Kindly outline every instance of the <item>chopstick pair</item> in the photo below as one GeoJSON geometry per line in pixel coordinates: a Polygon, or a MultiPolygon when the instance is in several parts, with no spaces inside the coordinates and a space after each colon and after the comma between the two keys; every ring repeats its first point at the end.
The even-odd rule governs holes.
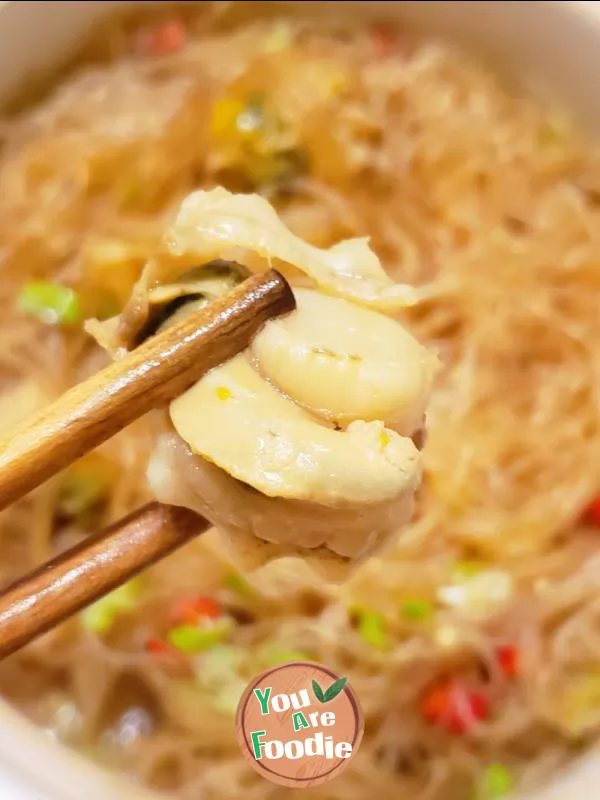
{"type": "MultiPolygon", "coordinates": [[[[58,400],[19,426],[10,437],[0,442],[0,510],[8,506],[154,408],[161,407],[186,390],[206,372],[244,350],[266,321],[295,309],[294,296],[286,280],[274,270],[250,278],[229,293],[147,340],[125,357],[65,393],[58,400]]],[[[205,519],[185,509],[151,503],[99,534],[88,539],[11,585],[0,596],[0,658],[8,655],[104,595],[210,527],[205,519]]]]}

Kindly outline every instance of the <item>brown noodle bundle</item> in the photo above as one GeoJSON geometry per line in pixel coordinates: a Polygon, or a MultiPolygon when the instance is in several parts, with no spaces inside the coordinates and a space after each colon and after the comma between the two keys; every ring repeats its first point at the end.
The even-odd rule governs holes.
{"type": "MultiPolygon", "coordinates": [[[[505,89],[487,69],[442,44],[409,39],[404,32],[329,27],[303,19],[263,16],[247,3],[163,11],[155,18],[112,21],[87,48],[87,60],[35,105],[6,119],[0,130],[0,249],[3,346],[0,352],[2,422],[43,402],[99,366],[104,358],[79,326],[49,327],[23,314],[16,301],[25,281],[57,280],[76,289],[83,316],[108,315],[123,302],[173,211],[190,190],[222,184],[235,191],[259,191],[269,198],[295,234],[324,247],[344,237],[368,235],[387,268],[399,281],[427,287],[427,297],[404,320],[419,339],[437,350],[446,365],[430,408],[425,483],[415,523],[390,557],[370,562],[341,589],[320,582],[299,564],[275,563],[259,587],[223,585],[230,569],[212,533],[150,571],[139,599],[99,633],[76,618],[0,667],[0,688],[11,701],[57,737],[155,787],[180,791],[181,796],[232,800],[283,797],[283,791],[256,778],[241,761],[230,717],[194,681],[204,662],[164,663],[144,646],[166,623],[168,603],[189,591],[216,598],[236,622],[231,641],[252,659],[267,644],[301,651],[349,677],[367,716],[365,741],[346,774],[313,792],[314,798],[485,798],[485,772],[494,764],[530,787],[593,743],[600,725],[600,555],[598,531],[581,516],[600,486],[600,315],[600,160],[598,150],[578,138],[564,119],[505,89]],[[423,699],[449,677],[486,698],[486,711],[454,727],[428,711],[423,699]],[[176,22],[163,49],[155,28],[176,22]],[[510,670],[497,653],[512,654],[510,670]]],[[[152,434],[142,422],[110,443],[91,459],[2,514],[0,531],[5,582],[137,505],[149,495],[143,479],[152,434]],[[92,473],[94,490],[82,499],[82,476],[92,473]]],[[[260,670],[251,660],[248,677],[260,670]]]]}

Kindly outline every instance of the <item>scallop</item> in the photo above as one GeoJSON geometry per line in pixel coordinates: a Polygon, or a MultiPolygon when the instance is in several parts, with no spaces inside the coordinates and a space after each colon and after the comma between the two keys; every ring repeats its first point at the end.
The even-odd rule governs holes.
{"type": "Polygon", "coordinates": [[[272,321],[255,337],[250,350],[259,371],[272,383],[296,402],[318,415],[343,426],[358,420],[372,421],[382,420],[398,431],[411,435],[420,423],[435,371],[435,362],[428,351],[423,347],[395,320],[350,302],[305,289],[296,289],[294,293],[297,306],[295,313],[272,321]]]}
{"type": "Polygon", "coordinates": [[[104,324],[97,338],[114,353],[117,346],[130,348],[139,334],[166,323],[226,291],[242,279],[245,269],[230,261],[220,261],[216,275],[214,259],[235,259],[256,268],[272,264],[283,270],[293,286],[297,308],[288,315],[268,322],[243,353],[209,372],[171,404],[161,418],[162,429],[147,473],[151,487],[160,501],[189,507],[208,518],[223,534],[241,568],[253,568],[273,558],[299,555],[338,580],[352,566],[384,548],[410,519],[422,469],[418,440],[439,361],[393,317],[400,308],[417,301],[419,290],[393,283],[364,239],[348,240],[326,250],[314,247],[293,236],[264,198],[216,190],[194,193],[185,200],[158,253],[151,258],[121,319],[104,324]]]}
{"type": "Polygon", "coordinates": [[[411,440],[385,428],[381,421],[366,422],[357,419],[344,430],[334,430],[312,417],[293,401],[283,396],[253,369],[246,354],[242,354],[210,372],[170,405],[170,416],[175,429],[193,452],[222,468],[235,478],[271,497],[293,498],[331,505],[353,506],[389,501],[408,488],[414,489],[419,468],[419,453],[411,440]]]}

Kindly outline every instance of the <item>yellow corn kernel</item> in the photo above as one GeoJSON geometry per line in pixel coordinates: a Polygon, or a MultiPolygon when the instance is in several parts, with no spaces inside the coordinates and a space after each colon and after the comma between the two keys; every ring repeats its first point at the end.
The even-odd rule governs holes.
{"type": "Polygon", "coordinates": [[[211,121],[211,132],[216,137],[221,137],[229,135],[236,130],[238,117],[244,111],[245,105],[240,101],[229,97],[225,97],[216,101],[212,108],[211,121]]]}

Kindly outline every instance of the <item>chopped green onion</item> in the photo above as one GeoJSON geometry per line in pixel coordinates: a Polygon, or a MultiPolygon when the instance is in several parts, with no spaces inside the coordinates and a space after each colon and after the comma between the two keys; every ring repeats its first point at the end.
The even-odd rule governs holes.
{"type": "Polygon", "coordinates": [[[265,108],[264,110],[265,97],[263,93],[257,92],[251,94],[247,99],[245,107],[238,116],[236,122],[238,130],[244,133],[251,133],[258,130],[264,125],[265,119],[265,108]]]}
{"type": "Polygon", "coordinates": [[[551,124],[547,123],[541,127],[539,134],[539,142],[543,145],[554,145],[560,143],[563,138],[562,134],[554,127],[551,124]]]}
{"type": "Polygon", "coordinates": [[[455,563],[453,567],[452,576],[456,582],[460,582],[464,580],[477,575],[484,569],[484,565],[479,562],[471,560],[460,560],[455,563]]]}
{"type": "Polygon", "coordinates": [[[465,576],[462,580],[455,580],[453,584],[440,587],[437,593],[437,600],[448,607],[461,609],[465,613],[472,617],[482,617],[489,616],[498,612],[510,601],[515,589],[514,581],[511,575],[507,571],[496,569],[484,569],[469,577],[465,576]]]}
{"type": "Polygon", "coordinates": [[[576,138],[572,119],[570,114],[566,113],[564,109],[560,108],[555,108],[549,112],[541,123],[538,130],[538,142],[542,145],[551,148],[563,148],[576,138]]]}
{"type": "Polygon", "coordinates": [[[272,53],[283,51],[289,48],[293,41],[293,32],[289,23],[282,21],[277,21],[269,32],[263,44],[263,52],[272,53]]]}
{"type": "Polygon", "coordinates": [[[227,716],[234,716],[236,712],[242,695],[246,687],[246,682],[241,679],[236,679],[226,684],[212,696],[211,704],[214,709],[227,716]]]}
{"type": "Polygon", "coordinates": [[[202,685],[213,685],[222,681],[240,668],[244,660],[246,653],[244,649],[235,645],[217,644],[200,657],[196,663],[196,675],[198,682],[202,685]]]}
{"type": "Polygon", "coordinates": [[[239,646],[218,644],[199,656],[195,663],[196,680],[199,687],[209,694],[211,705],[216,710],[229,716],[235,714],[240,698],[247,683],[238,674],[243,665],[248,653],[239,646]]]}
{"type": "Polygon", "coordinates": [[[563,145],[568,142],[570,131],[570,127],[569,120],[564,116],[557,114],[543,123],[539,132],[539,143],[546,146],[556,146],[563,145]]]}
{"type": "Polygon", "coordinates": [[[224,581],[225,587],[237,594],[244,597],[251,597],[255,595],[255,591],[245,579],[238,573],[232,572],[225,576],[224,581]]]}
{"type": "Polygon", "coordinates": [[[32,281],[24,284],[18,299],[18,306],[21,311],[33,315],[46,324],[58,324],[71,325],[80,321],[81,317],[79,298],[73,289],[62,285],[45,281],[32,281]]]}
{"type": "Polygon", "coordinates": [[[93,309],[97,318],[100,320],[105,320],[115,316],[120,312],[121,308],[117,298],[113,292],[107,291],[95,290],[94,297],[93,309]]]}
{"type": "Polygon", "coordinates": [[[559,696],[552,704],[552,716],[555,722],[571,737],[576,739],[597,727],[600,714],[600,674],[589,674],[587,675],[573,676],[566,687],[562,689],[559,696]]]}
{"type": "Polygon", "coordinates": [[[431,601],[424,599],[414,598],[405,600],[402,604],[402,613],[405,618],[410,621],[419,622],[429,619],[434,615],[434,605],[431,601]]]}
{"type": "Polygon", "coordinates": [[[246,686],[246,681],[241,678],[239,673],[247,656],[247,652],[239,646],[217,644],[200,656],[195,663],[196,680],[199,687],[208,693],[212,707],[219,712],[230,716],[235,714],[241,696],[246,686]]]}
{"type": "Polygon", "coordinates": [[[121,612],[130,610],[136,606],[142,590],[142,582],[140,578],[134,578],[129,581],[84,610],[81,615],[82,624],[88,630],[98,633],[104,633],[110,629],[115,619],[121,612]]]}
{"type": "Polygon", "coordinates": [[[169,632],[167,638],[170,644],[183,653],[190,654],[201,652],[221,643],[231,629],[231,624],[218,624],[210,627],[202,628],[187,624],[181,625],[174,628],[169,632]]]}
{"type": "Polygon", "coordinates": [[[385,619],[380,613],[366,609],[359,610],[357,631],[363,640],[374,647],[381,649],[386,649],[389,644],[389,639],[385,629],[385,619]]]}
{"type": "Polygon", "coordinates": [[[122,203],[127,205],[134,204],[143,199],[144,195],[144,188],[142,183],[138,177],[128,177],[118,189],[119,196],[122,203]]]}
{"type": "Polygon", "coordinates": [[[494,763],[488,766],[481,779],[479,797],[483,800],[497,800],[504,797],[509,794],[515,784],[511,773],[506,766],[501,763],[494,763]]]}
{"type": "Polygon", "coordinates": [[[60,488],[59,499],[59,505],[61,512],[70,517],[76,517],[93,508],[106,494],[110,486],[106,474],[97,470],[83,469],[74,469],[68,472],[60,488]]]}
{"type": "Polygon", "coordinates": [[[93,480],[91,476],[77,475],[69,479],[61,489],[60,495],[60,506],[61,510],[70,517],[77,516],[93,506],[100,500],[103,495],[105,487],[99,482],[93,480]]]}

